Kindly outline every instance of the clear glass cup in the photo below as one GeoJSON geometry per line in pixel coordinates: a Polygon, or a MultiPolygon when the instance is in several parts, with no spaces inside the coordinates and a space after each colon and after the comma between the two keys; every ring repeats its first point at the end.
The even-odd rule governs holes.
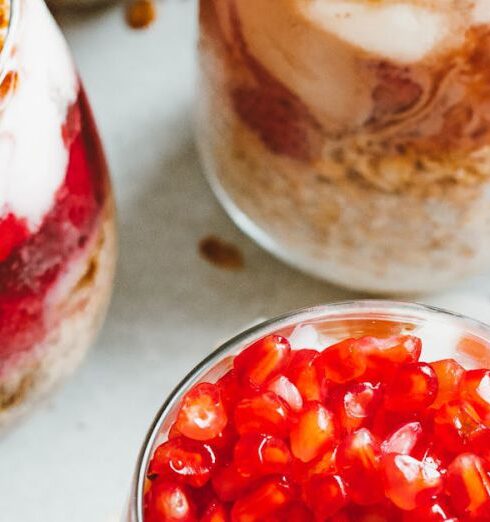
{"type": "Polygon", "coordinates": [[[335,283],[360,290],[388,293],[419,293],[440,289],[490,266],[490,6],[486,0],[473,2],[389,1],[346,0],[341,2],[325,0],[200,0],[200,78],[198,139],[205,170],[218,197],[235,222],[263,247],[298,268],[335,283]]]}
{"type": "Polygon", "coordinates": [[[0,61],[0,239],[0,429],[9,424],[78,365],[102,323],[111,291],[115,260],[114,208],[107,166],[89,105],[65,41],[42,0],[3,0],[4,35],[0,61]]]}
{"type": "Polygon", "coordinates": [[[168,432],[174,421],[182,396],[198,382],[215,382],[231,368],[234,356],[258,339],[270,334],[280,334],[289,337],[293,348],[319,348],[349,337],[360,337],[365,335],[386,336],[409,333],[420,337],[423,342],[422,361],[431,361],[453,357],[467,368],[490,367],[490,326],[453,313],[422,305],[389,301],[374,300],[339,303],[305,309],[290,313],[255,326],[238,335],[224,344],[206,358],[187,375],[169,396],[158,413],[145,439],[137,461],[126,518],[126,522],[144,522],[143,511],[143,497],[148,466],[155,449],[166,440],[168,432]]]}

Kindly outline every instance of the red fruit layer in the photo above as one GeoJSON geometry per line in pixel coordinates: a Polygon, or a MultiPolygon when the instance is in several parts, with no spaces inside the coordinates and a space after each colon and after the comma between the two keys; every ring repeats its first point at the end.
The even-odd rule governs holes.
{"type": "Polygon", "coordinates": [[[276,334],[258,340],[235,357],[233,369],[215,383],[202,383],[193,387],[182,399],[169,441],[157,447],[148,470],[149,487],[145,499],[145,520],[153,522],[188,521],[271,522],[306,521],[325,522],[462,522],[490,520],[490,417],[489,370],[467,371],[453,360],[437,361],[429,365],[419,361],[422,346],[420,339],[411,336],[379,338],[369,337],[347,339],[320,352],[309,350],[292,350],[287,339],[276,334]]]}
{"type": "MultiPolygon", "coordinates": [[[[254,132],[266,147],[273,153],[287,156],[298,161],[310,162],[320,156],[322,128],[302,100],[269,72],[249,51],[243,38],[239,18],[233,0],[229,0],[234,34],[234,48],[228,50],[229,64],[230,70],[240,71],[236,80],[230,86],[231,101],[236,114],[249,129],[254,132]]],[[[203,10],[213,9],[209,6],[203,6],[203,10]]],[[[217,18],[215,12],[212,17],[217,18]]]]}
{"type": "Polygon", "coordinates": [[[45,303],[49,290],[60,280],[68,263],[82,251],[94,232],[106,197],[107,185],[107,169],[94,121],[85,94],[81,88],[77,102],[69,109],[66,121],[60,132],[69,151],[69,161],[64,182],[57,191],[52,209],[45,216],[39,229],[31,235],[24,221],[10,213],[0,219],[0,235],[2,239],[0,249],[0,368],[14,355],[28,350],[41,341],[51,325],[47,325],[45,303]]]}

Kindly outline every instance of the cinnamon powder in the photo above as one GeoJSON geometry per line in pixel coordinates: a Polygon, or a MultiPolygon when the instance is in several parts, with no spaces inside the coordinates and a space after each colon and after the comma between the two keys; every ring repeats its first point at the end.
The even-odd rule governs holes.
{"type": "Polygon", "coordinates": [[[244,264],[243,256],[240,250],[233,244],[226,242],[215,236],[211,235],[202,239],[199,243],[199,254],[208,262],[220,268],[230,270],[239,270],[243,268],[244,264]]]}
{"type": "Polygon", "coordinates": [[[150,26],[155,21],[157,14],[156,4],[154,0],[133,0],[127,5],[126,14],[126,21],[129,26],[134,29],[144,29],[150,26]]]}

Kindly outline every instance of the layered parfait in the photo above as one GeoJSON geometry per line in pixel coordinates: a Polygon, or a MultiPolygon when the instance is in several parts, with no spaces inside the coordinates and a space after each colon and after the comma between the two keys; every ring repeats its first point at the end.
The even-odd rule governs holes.
{"type": "Polygon", "coordinates": [[[166,404],[143,452],[136,498],[139,505],[129,520],[136,522],[481,522],[490,520],[490,329],[459,317],[411,305],[373,302],[337,305],[301,312],[262,326],[230,342],[188,378],[166,404]]]}
{"type": "Polygon", "coordinates": [[[483,0],[258,0],[201,0],[201,88],[199,100],[199,140],[205,167],[222,202],[240,226],[271,251],[303,269],[340,284],[371,291],[396,292],[420,292],[442,287],[490,265],[490,74],[490,4],[483,0]]]}
{"type": "Polygon", "coordinates": [[[111,290],[115,254],[114,213],[106,163],[88,103],[65,42],[42,0],[0,0],[2,48],[0,55],[0,400],[0,428],[9,423],[78,364],[101,324],[111,290]]]}

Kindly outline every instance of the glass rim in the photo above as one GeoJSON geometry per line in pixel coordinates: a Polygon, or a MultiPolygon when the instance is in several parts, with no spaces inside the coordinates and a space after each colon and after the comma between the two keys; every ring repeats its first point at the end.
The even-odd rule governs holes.
{"type": "Polygon", "coordinates": [[[19,0],[9,0],[9,20],[3,45],[0,50],[0,85],[7,71],[7,66],[10,56],[10,52],[14,45],[14,39],[17,26],[18,28],[19,10],[19,0]]]}
{"type": "Polygon", "coordinates": [[[390,316],[414,313],[414,319],[418,315],[442,316],[449,319],[461,321],[469,329],[480,330],[482,335],[488,340],[490,336],[490,325],[483,322],[449,310],[425,304],[381,299],[369,299],[365,300],[352,300],[335,302],[298,309],[272,318],[253,325],[221,344],[214,350],[200,361],[171,391],[157,412],[147,432],[139,452],[129,498],[129,512],[134,522],[144,522],[143,504],[144,488],[147,467],[151,458],[153,448],[168,414],[180,399],[183,391],[208,370],[212,369],[215,364],[219,362],[220,358],[235,347],[257,338],[262,334],[266,335],[272,326],[281,327],[281,323],[287,323],[294,319],[300,324],[303,320],[314,320],[326,316],[330,311],[332,316],[353,313],[363,314],[372,313],[385,313],[390,316]]]}

